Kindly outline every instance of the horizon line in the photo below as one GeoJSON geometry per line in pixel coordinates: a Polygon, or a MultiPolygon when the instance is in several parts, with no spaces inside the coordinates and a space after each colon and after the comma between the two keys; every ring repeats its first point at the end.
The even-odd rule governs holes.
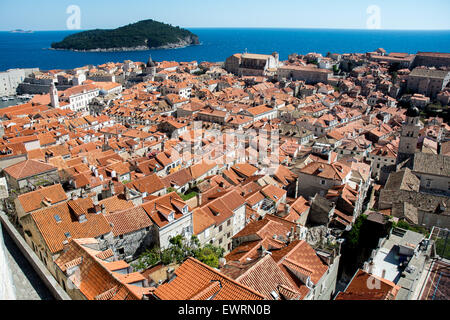
{"type": "MultiPolygon", "coordinates": [[[[269,29],[296,30],[343,30],[366,31],[450,31],[450,27],[449,29],[397,29],[399,28],[392,29],[384,28],[374,29],[364,28],[342,27],[336,27],[338,28],[330,27],[237,27],[204,27],[193,26],[185,27],[179,26],[180,28],[189,29],[262,29],[260,30],[269,29]]],[[[117,28],[103,28],[81,29],[45,29],[37,30],[31,29],[15,28],[17,29],[0,30],[0,32],[9,32],[17,30],[29,31],[38,32],[50,32],[54,31],[56,32],[69,31],[80,32],[99,29],[100,30],[113,30],[117,28]]]]}

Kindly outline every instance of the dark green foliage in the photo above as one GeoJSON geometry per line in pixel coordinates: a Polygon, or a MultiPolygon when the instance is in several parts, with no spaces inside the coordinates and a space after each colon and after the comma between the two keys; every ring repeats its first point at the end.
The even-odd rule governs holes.
{"type": "Polygon", "coordinates": [[[395,228],[395,227],[403,229],[412,231],[423,234],[426,237],[428,237],[430,233],[427,229],[421,226],[413,226],[409,224],[406,221],[402,220],[401,220],[397,222],[399,223],[393,223],[392,227],[395,228]]]}
{"type": "Polygon", "coordinates": [[[177,43],[182,39],[190,37],[193,44],[199,44],[198,36],[185,29],[171,26],[171,25],[155,21],[150,19],[142,21],[112,30],[103,30],[99,29],[86,31],[74,34],[67,37],[62,41],[57,43],[52,43],[52,48],[57,49],[89,50],[100,49],[120,48],[125,47],[129,48],[133,47],[144,46],[151,48],[163,46],[172,43],[177,43]]]}
{"type": "Polygon", "coordinates": [[[450,259],[450,239],[447,239],[447,243],[446,244],[445,238],[443,239],[437,239],[435,244],[436,248],[436,253],[441,257],[445,259],[450,259]]]}
{"type": "Polygon", "coordinates": [[[214,268],[219,267],[219,259],[223,257],[224,253],[224,249],[220,247],[216,247],[211,244],[208,244],[201,248],[198,238],[194,236],[188,241],[180,235],[178,235],[169,240],[170,244],[169,248],[161,251],[160,249],[156,247],[151,250],[146,252],[140,256],[139,261],[132,266],[137,270],[142,270],[153,266],[161,262],[164,265],[169,265],[173,263],[182,263],[187,257],[193,257],[206,264],[214,268]]]}
{"type": "Polygon", "coordinates": [[[364,222],[367,218],[367,216],[366,215],[363,215],[359,216],[352,228],[345,236],[347,245],[352,249],[357,248],[360,241],[360,235],[361,227],[364,222]]]}
{"type": "Polygon", "coordinates": [[[148,250],[141,255],[137,263],[136,263],[132,266],[137,270],[142,270],[154,265],[156,265],[161,259],[161,253],[158,247],[154,247],[152,250],[148,250]]]}
{"type": "Polygon", "coordinates": [[[338,65],[333,65],[333,70],[334,74],[338,74],[340,70],[338,65]]]}

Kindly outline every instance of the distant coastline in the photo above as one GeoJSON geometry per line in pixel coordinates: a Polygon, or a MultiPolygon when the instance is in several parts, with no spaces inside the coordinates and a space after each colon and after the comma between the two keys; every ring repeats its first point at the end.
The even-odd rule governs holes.
{"type": "Polygon", "coordinates": [[[9,31],[11,33],[33,33],[35,32],[31,30],[27,30],[18,29],[9,31]]]}
{"type": "Polygon", "coordinates": [[[63,51],[68,51],[85,53],[92,52],[105,52],[103,53],[112,52],[126,52],[139,51],[160,50],[164,50],[177,49],[184,48],[192,46],[198,46],[202,43],[196,44],[177,43],[173,43],[169,44],[163,46],[155,47],[140,46],[134,47],[110,48],[101,48],[85,50],[71,49],[47,48],[48,50],[63,51]]]}

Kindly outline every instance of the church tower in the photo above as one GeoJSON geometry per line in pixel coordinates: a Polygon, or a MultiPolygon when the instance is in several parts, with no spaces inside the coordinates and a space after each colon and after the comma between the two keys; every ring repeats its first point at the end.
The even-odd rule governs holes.
{"type": "Polygon", "coordinates": [[[408,159],[411,159],[417,151],[417,147],[419,135],[419,132],[421,128],[419,120],[419,116],[420,114],[418,109],[416,107],[412,108],[409,108],[406,114],[406,121],[402,128],[402,129],[398,151],[397,164],[401,163],[408,159]]]}
{"type": "Polygon", "coordinates": [[[51,106],[54,108],[58,108],[60,107],[59,102],[58,92],[54,83],[52,83],[50,90],[50,94],[51,106]]]}
{"type": "Polygon", "coordinates": [[[146,73],[154,77],[156,74],[156,65],[154,61],[152,59],[151,54],[150,56],[146,66],[146,73]]]}

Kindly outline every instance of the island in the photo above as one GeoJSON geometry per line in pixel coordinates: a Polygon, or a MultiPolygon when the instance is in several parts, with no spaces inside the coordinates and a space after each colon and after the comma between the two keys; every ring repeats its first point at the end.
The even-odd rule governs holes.
{"type": "Polygon", "coordinates": [[[60,42],[52,43],[51,48],[63,50],[100,52],[109,51],[131,51],[155,49],[167,49],[178,48],[200,44],[198,36],[185,29],[149,19],[111,30],[98,29],[80,32],[68,36],[60,42]]]}
{"type": "Polygon", "coordinates": [[[11,33],[33,33],[33,31],[31,30],[16,29],[11,31],[9,32],[11,33]]]}

